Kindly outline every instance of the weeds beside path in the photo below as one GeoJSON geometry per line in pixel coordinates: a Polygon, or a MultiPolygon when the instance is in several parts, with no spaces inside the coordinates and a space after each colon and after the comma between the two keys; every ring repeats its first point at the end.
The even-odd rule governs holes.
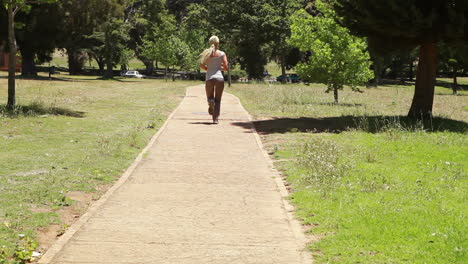
{"type": "Polygon", "coordinates": [[[343,102],[337,105],[331,104],[331,95],[323,93],[324,88],[316,85],[237,85],[230,91],[239,96],[246,107],[256,118],[256,125],[279,168],[287,177],[293,191],[291,198],[297,207],[297,214],[320,240],[310,245],[317,263],[466,263],[468,246],[466,236],[468,223],[466,219],[467,206],[468,124],[468,95],[466,91],[457,96],[450,95],[451,90],[437,87],[434,111],[440,117],[423,123],[413,122],[403,117],[408,109],[413,91],[411,87],[395,86],[365,89],[363,94],[342,91],[343,102]]]}
{"type": "MultiPolygon", "coordinates": [[[[28,255],[38,239],[43,244],[50,244],[73,220],[86,210],[87,204],[104,192],[107,186],[113,183],[129,165],[165,120],[184,95],[184,88],[192,84],[187,82],[167,82],[155,80],[137,80],[105,81],[86,78],[73,77],[64,81],[58,80],[18,80],[17,86],[18,107],[12,112],[6,112],[4,107],[0,106],[0,263],[13,255],[18,255],[26,245],[25,251],[28,255]]],[[[6,89],[1,89],[0,94],[0,102],[6,101],[6,89]]],[[[0,79],[0,86],[6,87],[6,79],[0,79]]]]}

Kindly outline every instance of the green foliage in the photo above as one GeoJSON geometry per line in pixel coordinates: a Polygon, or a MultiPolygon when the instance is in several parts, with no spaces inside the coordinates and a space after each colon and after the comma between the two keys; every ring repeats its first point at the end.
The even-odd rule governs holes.
{"type": "Polygon", "coordinates": [[[91,0],[87,1],[65,0],[58,1],[58,3],[62,18],[61,26],[62,30],[60,34],[60,40],[57,47],[66,49],[69,65],[70,74],[76,74],[81,71],[86,58],[85,52],[89,53],[97,60],[99,65],[103,67],[104,64],[103,45],[106,36],[103,34],[108,26],[115,23],[115,20],[123,20],[125,8],[125,2],[120,0],[91,0]]]}
{"type": "Polygon", "coordinates": [[[150,60],[142,55],[143,50],[141,49],[144,39],[147,38],[147,34],[151,34],[154,26],[160,24],[164,16],[165,4],[163,0],[137,0],[132,2],[127,6],[127,10],[125,20],[132,26],[129,33],[130,37],[130,41],[128,43],[129,48],[135,52],[136,57],[150,65],[154,64],[150,60]]]}
{"type": "MultiPolygon", "coordinates": [[[[160,24],[153,27],[153,31],[145,37],[142,48],[141,54],[146,58],[160,62],[168,68],[170,66],[179,66],[183,68],[187,68],[191,61],[190,59],[193,58],[193,51],[190,47],[184,40],[183,35],[186,31],[181,33],[177,28],[175,19],[173,15],[165,13],[160,24]]],[[[196,37],[196,34],[192,35],[196,37]]]]}
{"type": "Polygon", "coordinates": [[[190,6],[200,4],[204,2],[204,0],[166,0],[166,6],[169,11],[174,15],[179,22],[185,18],[190,11],[190,6]]]}
{"type": "Polygon", "coordinates": [[[303,10],[294,15],[292,19],[292,35],[290,41],[291,44],[297,47],[302,51],[311,53],[307,62],[301,63],[297,66],[297,73],[305,80],[326,84],[329,91],[341,89],[346,85],[354,89],[363,84],[374,76],[370,69],[370,56],[366,50],[367,46],[365,40],[351,35],[348,30],[335,22],[334,16],[334,12],[321,3],[317,1],[322,15],[314,17],[303,10]]]}
{"type": "Polygon", "coordinates": [[[35,62],[42,63],[51,60],[51,55],[57,46],[60,39],[61,23],[61,18],[60,11],[57,4],[39,5],[31,5],[29,12],[21,12],[17,14],[16,19],[17,28],[16,31],[17,41],[22,60],[22,75],[36,75],[35,66],[35,62]],[[20,22],[23,26],[19,27],[20,22]]]}
{"type": "MultiPolygon", "coordinates": [[[[128,33],[130,28],[129,25],[122,20],[116,19],[112,19],[105,23],[103,27],[104,35],[104,46],[102,50],[103,54],[107,67],[107,72],[108,77],[112,77],[111,71],[117,64],[123,60],[123,56],[127,50],[126,47],[126,43],[129,39],[129,35],[128,33]]],[[[124,59],[128,61],[128,57],[124,59]]]]}
{"type": "Polygon", "coordinates": [[[209,25],[206,19],[207,13],[207,9],[203,5],[197,4],[192,4],[187,7],[187,14],[183,19],[180,25],[179,34],[183,42],[186,43],[187,49],[188,47],[186,58],[186,68],[192,70],[199,70],[199,55],[206,47],[206,38],[209,34],[209,25]]]}
{"type": "Polygon", "coordinates": [[[91,35],[86,37],[92,44],[90,48],[86,49],[87,53],[97,61],[101,71],[104,70],[104,65],[108,66],[107,67],[106,77],[112,77],[112,69],[118,64],[127,65],[134,54],[127,47],[127,43],[130,39],[129,35],[130,25],[122,20],[114,18],[111,18],[110,20],[104,23],[91,35]]]}
{"type": "Polygon", "coordinates": [[[463,26],[468,16],[468,2],[464,0],[439,0],[429,1],[411,0],[405,1],[397,0],[381,1],[377,2],[373,0],[335,0],[334,6],[343,23],[354,32],[369,37],[371,41],[377,41],[379,46],[388,50],[404,47],[415,47],[422,43],[436,43],[440,41],[448,42],[468,40],[467,28],[463,26]]]}
{"type": "Polygon", "coordinates": [[[206,0],[205,6],[208,11],[207,19],[210,23],[211,27],[211,32],[218,35],[221,39],[221,44],[226,50],[231,58],[236,58],[241,65],[242,69],[246,70],[250,78],[257,79],[262,79],[265,66],[273,53],[274,49],[282,50],[281,54],[284,54],[285,38],[289,35],[288,21],[284,19],[291,13],[290,9],[296,8],[295,1],[263,0],[235,0],[231,1],[217,0],[206,0]],[[229,12],[220,12],[220,10],[229,10],[229,12]]]}
{"type": "MultiPolygon", "coordinates": [[[[34,250],[40,245],[35,240],[30,237],[23,234],[18,235],[19,238],[16,243],[14,248],[10,249],[4,245],[0,248],[0,264],[24,264],[32,262],[30,261],[35,261],[37,256],[34,255],[34,250]]],[[[6,222],[2,224],[7,228],[10,229],[10,223],[6,222]]]]}
{"type": "Polygon", "coordinates": [[[441,70],[452,74],[452,77],[456,77],[461,74],[465,72],[468,68],[468,45],[464,44],[453,46],[444,45],[440,44],[440,51],[439,64],[441,70]]]}
{"type": "Polygon", "coordinates": [[[468,18],[468,0],[437,0],[429,1],[411,0],[405,1],[397,0],[381,1],[377,2],[373,0],[337,0],[333,2],[341,23],[357,34],[368,37],[369,42],[375,47],[380,47],[381,52],[389,52],[396,49],[420,47],[420,52],[418,69],[413,100],[408,116],[415,118],[426,118],[431,116],[433,112],[434,87],[437,70],[437,58],[438,54],[437,43],[451,43],[468,41],[468,29],[465,25],[468,18]]]}

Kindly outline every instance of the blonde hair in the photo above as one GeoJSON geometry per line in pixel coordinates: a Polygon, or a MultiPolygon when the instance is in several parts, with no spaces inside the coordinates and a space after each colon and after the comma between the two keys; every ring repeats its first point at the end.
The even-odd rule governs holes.
{"type": "Polygon", "coordinates": [[[216,36],[212,36],[209,40],[209,42],[210,48],[209,48],[205,50],[200,54],[200,58],[199,60],[201,64],[206,64],[207,60],[215,53],[219,46],[219,38],[216,36]]]}

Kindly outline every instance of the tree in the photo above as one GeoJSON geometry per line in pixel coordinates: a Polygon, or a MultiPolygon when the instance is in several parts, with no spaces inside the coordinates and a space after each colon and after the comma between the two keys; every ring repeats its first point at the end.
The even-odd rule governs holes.
{"type": "MultiPolygon", "coordinates": [[[[286,69],[289,69],[296,65],[300,59],[300,55],[287,41],[291,35],[291,16],[301,7],[301,2],[296,0],[288,1],[280,0],[276,1],[275,5],[280,7],[278,12],[276,14],[278,22],[273,24],[277,27],[275,27],[272,32],[274,41],[272,47],[272,55],[279,63],[281,68],[282,76],[286,76],[286,69]],[[293,55],[297,55],[296,60],[294,59],[293,55]]],[[[282,82],[286,82],[286,78],[282,78],[282,82]]]]}
{"type": "Polygon", "coordinates": [[[186,17],[188,12],[190,12],[189,6],[193,4],[199,4],[204,2],[206,0],[166,0],[166,6],[169,12],[174,15],[177,21],[180,22],[182,21],[184,17],[186,17]]]}
{"type": "MultiPolygon", "coordinates": [[[[284,8],[291,8],[289,4],[296,1],[278,0],[233,0],[229,1],[221,0],[206,0],[204,4],[208,12],[207,18],[212,28],[211,32],[216,34],[220,37],[223,47],[228,46],[233,47],[234,52],[243,69],[246,70],[250,78],[255,79],[263,79],[264,68],[272,54],[272,50],[277,49],[275,44],[278,40],[279,45],[283,45],[280,40],[285,38],[289,29],[287,26],[288,22],[285,19],[289,11],[284,8]],[[229,12],[220,12],[220,10],[229,10],[229,12]]],[[[228,54],[233,58],[232,54],[228,54]]]]}
{"type": "Polygon", "coordinates": [[[126,72],[128,69],[128,65],[130,61],[135,55],[134,51],[130,49],[126,48],[124,48],[121,52],[120,61],[117,63],[121,65],[121,70],[122,72],[126,72]]]}
{"type": "Polygon", "coordinates": [[[8,39],[9,57],[8,80],[8,94],[7,109],[13,109],[16,103],[15,89],[16,65],[17,47],[15,29],[16,25],[15,20],[16,15],[21,11],[30,11],[32,3],[52,3],[57,0],[5,0],[4,3],[8,13],[8,39]]]}
{"type": "Polygon", "coordinates": [[[356,34],[368,37],[370,42],[376,43],[388,52],[396,49],[419,47],[419,60],[416,79],[415,92],[410,110],[408,114],[410,117],[421,118],[432,116],[433,102],[437,68],[438,49],[437,43],[442,42],[451,43],[459,41],[468,40],[468,28],[466,24],[468,17],[468,0],[435,0],[431,1],[411,0],[389,0],[385,1],[363,0],[335,0],[334,4],[337,14],[341,17],[340,21],[356,34]]]}
{"type": "Polygon", "coordinates": [[[190,4],[186,9],[186,13],[181,22],[179,31],[181,39],[186,43],[188,50],[187,61],[187,65],[186,65],[189,70],[193,70],[200,71],[199,62],[199,55],[206,47],[206,39],[209,35],[209,25],[207,19],[206,21],[207,9],[203,5],[197,4],[190,4]]]}
{"type": "Polygon", "coordinates": [[[317,6],[322,14],[315,17],[302,10],[293,16],[292,21],[292,35],[289,42],[304,52],[311,52],[307,62],[298,64],[297,69],[298,74],[305,80],[322,83],[328,86],[327,92],[333,91],[334,95],[335,103],[338,103],[338,90],[342,89],[345,85],[349,86],[354,90],[358,90],[357,86],[362,85],[374,76],[370,68],[370,56],[366,50],[367,46],[365,40],[351,35],[349,30],[337,24],[334,18],[334,12],[321,2],[317,1],[317,6]]]}
{"type": "Polygon", "coordinates": [[[107,78],[113,78],[113,68],[120,62],[121,62],[126,51],[126,43],[129,39],[128,32],[130,28],[129,25],[118,19],[112,19],[105,23],[103,28],[104,32],[104,46],[102,50],[105,63],[107,68],[104,77],[107,78]]]}
{"type": "Polygon", "coordinates": [[[99,71],[100,74],[104,74],[105,68],[105,59],[104,55],[105,41],[105,33],[102,31],[96,31],[98,32],[94,32],[89,36],[86,37],[88,38],[90,43],[89,48],[85,49],[85,50],[88,55],[88,57],[94,59],[98,65],[99,71]]]}
{"type": "Polygon", "coordinates": [[[177,47],[173,45],[177,44],[179,40],[176,40],[177,36],[176,37],[177,29],[176,24],[174,16],[166,12],[161,21],[159,25],[155,25],[151,33],[146,35],[141,49],[142,51],[141,55],[153,61],[159,61],[165,65],[165,78],[167,78],[168,74],[169,67],[175,65],[176,57],[176,51],[177,47]]]}
{"type": "Polygon", "coordinates": [[[31,8],[29,12],[20,12],[16,17],[17,24],[21,25],[16,28],[16,34],[18,49],[21,54],[22,64],[21,74],[24,76],[33,76],[37,75],[36,67],[35,66],[36,62],[43,63],[52,60],[52,54],[57,46],[57,42],[59,37],[60,25],[60,15],[57,4],[40,5],[38,4],[31,4],[31,8]]]}
{"type": "Polygon", "coordinates": [[[164,15],[165,5],[164,0],[134,0],[126,8],[124,21],[131,24],[130,35],[130,40],[128,43],[129,48],[133,50],[136,57],[144,63],[146,67],[146,73],[150,74],[154,71],[155,61],[143,56],[143,51],[142,49],[144,40],[147,36],[147,35],[152,33],[154,26],[160,24],[164,15]]]}
{"type": "Polygon", "coordinates": [[[457,79],[460,74],[465,72],[468,68],[468,44],[463,44],[465,45],[460,45],[452,47],[445,45],[440,45],[440,68],[450,74],[453,80],[451,87],[454,95],[458,93],[459,84],[457,79]]]}
{"type": "Polygon", "coordinates": [[[59,46],[67,51],[69,68],[70,74],[79,74],[82,70],[86,58],[86,51],[96,43],[88,37],[97,31],[101,31],[104,24],[113,18],[122,19],[124,14],[126,1],[120,0],[88,0],[84,1],[72,0],[62,0],[58,2],[62,15],[62,29],[59,46]]]}

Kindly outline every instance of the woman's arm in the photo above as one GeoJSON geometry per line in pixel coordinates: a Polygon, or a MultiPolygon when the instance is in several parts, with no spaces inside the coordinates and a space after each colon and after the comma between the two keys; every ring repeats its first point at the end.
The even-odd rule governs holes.
{"type": "Polygon", "coordinates": [[[225,55],[224,57],[223,55],[222,70],[224,71],[228,71],[229,67],[228,58],[227,60],[227,55],[225,55]]]}
{"type": "Polygon", "coordinates": [[[206,65],[202,64],[200,64],[200,68],[206,71],[207,71],[207,69],[206,65]]]}

